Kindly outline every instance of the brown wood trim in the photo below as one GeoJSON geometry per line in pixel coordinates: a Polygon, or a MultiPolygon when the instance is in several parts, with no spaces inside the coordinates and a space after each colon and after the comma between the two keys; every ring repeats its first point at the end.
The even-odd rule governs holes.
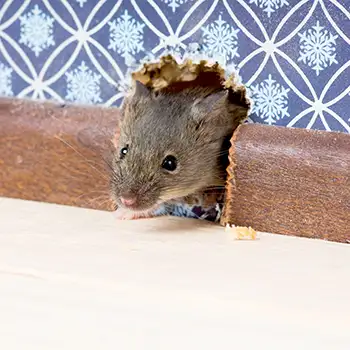
{"type": "Polygon", "coordinates": [[[107,210],[111,208],[108,190],[108,170],[102,158],[107,155],[110,148],[110,141],[117,130],[118,116],[118,108],[86,107],[37,102],[14,99],[0,99],[0,196],[10,197],[107,210]]]}
{"type": "Polygon", "coordinates": [[[243,226],[251,226],[257,230],[276,233],[317,238],[350,243],[350,134],[316,131],[259,125],[248,124],[239,126],[232,139],[232,147],[230,151],[231,164],[228,170],[227,195],[222,224],[228,223],[243,226]]]}
{"type": "MultiPolygon", "coordinates": [[[[244,226],[251,226],[258,230],[284,234],[320,238],[344,242],[350,242],[350,134],[322,132],[249,124],[240,126],[233,135],[225,207],[222,224],[228,223],[244,226]]],[[[72,106],[13,99],[0,99],[0,196],[11,197],[107,210],[111,209],[108,190],[108,169],[103,160],[110,152],[110,141],[118,130],[118,108],[72,106]]]]}

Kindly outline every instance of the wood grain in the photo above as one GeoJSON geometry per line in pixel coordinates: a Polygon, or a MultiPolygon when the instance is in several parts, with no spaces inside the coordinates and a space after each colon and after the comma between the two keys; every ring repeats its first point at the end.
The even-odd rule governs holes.
{"type": "Polygon", "coordinates": [[[226,202],[221,222],[224,226],[227,223],[243,226],[251,226],[256,229],[262,231],[324,239],[342,242],[350,242],[350,134],[316,131],[259,125],[248,124],[239,126],[231,141],[229,175],[227,185],[226,202]]]}
{"type": "Polygon", "coordinates": [[[116,108],[86,107],[37,102],[14,99],[0,99],[0,196],[18,198],[108,210],[112,207],[109,199],[108,178],[108,168],[103,159],[108,156],[110,148],[112,136],[116,133],[119,113],[116,108]]]}
{"type": "Polygon", "coordinates": [[[237,241],[219,226],[201,221],[182,218],[163,218],[117,222],[111,213],[85,209],[6,199],[0,202],[0,342],[2,350],[99,350],[162,349],[166,350],[207,349],[324,350],[348,350],[350,342],[349,321],[350,259],[349,246],[340,244],[259,233],[259,240],[251,242],[237,241]]]}
{"type": "MultiPolygon", "coordinates": [[[[350,243],[350,135],[345,134],[247,124],[240,126],[233,135],[225,206],[221,222],[252,227],[261,231],[318,238],[350,243]]],[[[112,210],[112,204],[109,198],[109,171],[104,159],[110,154],[111,139],[118,136],[119,110],[114,108],[72,106],[13,99],[0,99],[0,196],[18,198],[105,210],[112,210]]]]}

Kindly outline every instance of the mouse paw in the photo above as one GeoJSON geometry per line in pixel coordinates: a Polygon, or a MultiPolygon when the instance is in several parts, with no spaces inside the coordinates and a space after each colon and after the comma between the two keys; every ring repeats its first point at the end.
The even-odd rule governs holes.
{"type": "Polygon", "coordinates": [[[136,212],[122,208],[118,208],[114,214],[115,214],[116,219],[121,220],[133,220],[145,218],[150,218],[155,216],[152,211],[146,212],[136,212]]]}

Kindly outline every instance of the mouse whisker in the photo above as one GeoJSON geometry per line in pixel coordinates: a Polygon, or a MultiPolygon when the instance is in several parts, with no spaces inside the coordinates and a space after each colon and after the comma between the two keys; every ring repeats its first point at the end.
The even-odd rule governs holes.
{"type": "Polygon", "coordinates": [[[104,195],[109,197],[109,193],[106,191],[87,191],[89,192],[85,192],[75,198],[74,201],[76,201],[83,198],[85,196],[89,196],[95,194],[101,194],[100,197],[102,197],[104,195]]]}
{"type": "Polygon", "coordinates": [[[108,168],[113,174],[115,171],[111,162],[109,159],[102,155],[102,157],[101,157],[103,161],[108,168]]]}
{"type": "Polygon", "coordinates": [[[89,166],[96,171],[107,180],[108,179],[105,174],[101,171],[95,166],[92,165],[90,160],[87,158],[80,152],[68,142],[57,135],[53,136],[70,148],[80,156],[84,159],[89,166]]]}
{"type": "Polygon", "coordinates": [[[95,207],[97,206],[101,208],[105,206],[108,202],[109,203],[108,207],[111,208],[113,207],[113,201],[109,193],[105,191],[90,191],[82,194],[73,199],[73,202],[77,204],[78,203],[80,199],[85,201],[86,203],[95,207]],[[102,194],[93,198],[85,198],[84,200],[84,196],[90,196],[94,194],[96,194],[100,193],[102,194]]]}
{"type": "Polygon", "coordinates": [[[113,207],[113,202],[110,198],[102,200],[104,199],[100,198],[95,198],[97,199],[93,199],[89,202],[94,205],[96,204],[101,208],[106,206],[107,205],[111,210],[113,207]]]}

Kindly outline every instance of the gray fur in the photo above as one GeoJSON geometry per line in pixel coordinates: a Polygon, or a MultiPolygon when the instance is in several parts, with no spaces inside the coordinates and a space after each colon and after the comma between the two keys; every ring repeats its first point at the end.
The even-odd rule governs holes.
{"type": "Polygon", "coordinates": [[[211,91],[205,88],[186,90],[176,93],[153,93],[141,84],[136,86],[135,91],[125,99],[122,109],[122,118],[119,145],[114,154],[112,191],[116,201],[120,205],[119,197],[131,194],[135,195],[138,200],[137,210],[148,210],[156,204],[192,194],[212,186],[223,186],[226,176],[221,154],[227,154],[227,149],[222,149],[224,141],[231,136],[232,132],[246,115],[248,108],[244,105],[239,106],[230,102],[230,94],[226,90],[216,91],[211,91]],[[161,166],[164,159],[168,154],[176,157],[178,161],[178,168],[173,172],[166,172],[161,166]],[[130,149],[124,158],[120,160],[120,150],[128,144],[130,149]]]}

